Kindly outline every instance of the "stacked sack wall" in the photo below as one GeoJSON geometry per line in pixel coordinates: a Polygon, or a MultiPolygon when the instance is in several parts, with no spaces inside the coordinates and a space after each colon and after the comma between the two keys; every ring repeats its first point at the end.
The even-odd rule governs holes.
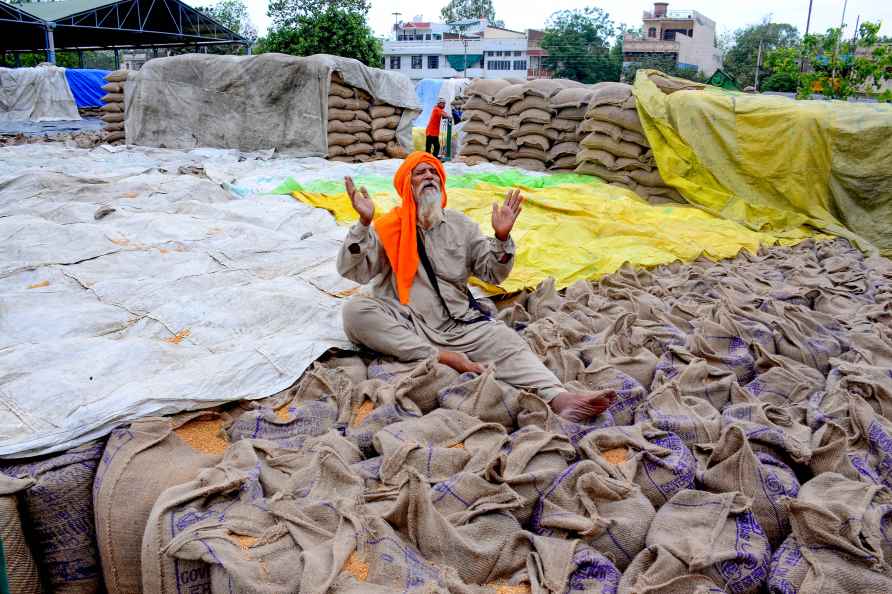
{"type": "Polygon", "coordinates": [[[579,126],[581,151],[577,155],[576,173],[598,176],[613,185],[631,190],[652,202],[685,202],[675,189],[668,187],[660,176],[651,148],[645,136],[636,107],[636,102],[631,85],[615,82],[596,84],[583,120],[579,126]]]}
{"type": "Polygon", "coordinates": [[[327,123],[328,156],[330,160],[352,163],[392,158],[405,158],[406,152],[397,139],[397,131],[403,109],[377,101],[364,90],[347,85],[336,71],[332,74],[328,98],[327,123]]]}
{"type": "Polygon", "coordinates": [[[582,106],[586,105],[591,91],[588,87],[570,80],[539,80],[513,84],[509,81],[480,79],[473,82],[466,90],[463,117],[464,134],[461,157],[470,164],[485,162],[501,163],[535,171],[569,171],[575,167],[575,154],[578,150],[578,124],[583,118],[582,106]]]}
{"type": "Polygon", "coordinates": [[[104,123],[101,135],[102,140],[109,144],[122,144],[126,141],[124,123],[125,117],[124,86],[129,74],[129,70],[116,70],[105,76],[106,83],[101,89],[107,93],[101,99],[104,105],[99,109],[103,112],[102,119],[104,123]]]}

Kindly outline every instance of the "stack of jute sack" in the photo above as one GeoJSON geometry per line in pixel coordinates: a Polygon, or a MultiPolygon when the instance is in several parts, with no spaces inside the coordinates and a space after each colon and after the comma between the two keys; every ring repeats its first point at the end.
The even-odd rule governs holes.
{"type": "Polygon", "coordinates": [[[513,84],[507,81],[477,80],[468,87],[466,94],[469,98],[465,105],[463,120],[467,122],[464,128],[465,134],[462,155],[468,163],[497,162],[535,171],[556,170],[569,170],[575,167],[575,155],[578,150],[578,123],[585,115],[580,111],[587,102],[591,90],[580,83],[567,80],[538,80],[513,84]]]}
{"type": "Polygon", "coordinates": [[[346,84],[337,71],[332,73],[328,102],[328,118],[327,122],[328,142],[328,159],[345,162],[363,162],[380,159],[404,157],[406,153],[397,140],[397,129],[402,116],[403,109],[376,101],[367,91],[346,84]]]}
{"type": "Polygon", "coordinates": [[[676,190],[667,186],[661,177],[639,118],[631,85],[614,82],[596,84],[584,119],[578,129],[585,135],[580,142],[582,150],[577,155],[577,173],[597,176],[614,185],[626,188],[653,202],[671,201],[686,203],[676,190]]]}
{"type": "Polygon", "coordinates": [[[111,144],[122,144],[125,140],[125,133],[124,122],[125,118],[124,97],[124,84],[128,77],[129,70],[115,70],[105,76],[106,83],[101,89],[107,93],[101,99],[104,105],[100,108],[103,113],[102,119],[104,123],[102,135],[104,142],[111,144]]]}
{"type": "Polygon", "coordinates": [[[528,594],[678,592],[892,592],[892,547],[885,535],[892,520],[892,331],[888,330],[892,288],[892,263],[880,257],[866,258],[846,241],[808,241],[794,247],[774,247],[716,262],[706,258],[644,270],[627,266],[595,282],[579,282],[558,293],[552,280],[516,297],[497,314],[569,389],[616,393],[607,411],[582,423],[558,417],[540,396],[500,383],[492,366],[480,374],[460,374],[432,359],[402,363],[370,353],[328,353],[290,388],[260,401],[228,404],[225,408],[144,419],[114,430],[108,438],[33,460],[0,460],[0,529],[18,592],[41,592],[34,575],[45,577],[45,591],[84,594],[217,592],[274,594],[279,592],[528,594]]]}

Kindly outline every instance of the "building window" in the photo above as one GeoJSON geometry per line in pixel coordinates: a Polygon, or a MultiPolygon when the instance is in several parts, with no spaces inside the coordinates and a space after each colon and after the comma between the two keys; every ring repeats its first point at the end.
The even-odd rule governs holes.
{"type": "Polygon", "coordinates": [[[525,60],[514,60],[513,65],[513,69],[516,70],[527,70],[527,61],[525,60]]]}
{"type": "Polygon", "coordinates": [[[401,67],[401,61],[400,56],[391,56],[390,59],[390,69],[393,70],[399,70],[401,67]]]}
{"type": "Polygon", "coordinates": [[[414,69],[423,69],[423,56],[417,55],[419,56],[411,56],[411,67],[414,71],[414,69]]]}
{"type": "Polygon", "coordinates": [[[494,52],[492,51],[486,51],[486,56],[490,57],[494,55],[494,52]]]}
{"type": "Polygon", "coordinates": [[[656,34],[657,32],[655,27],[651,27],[648,31],[648,37],[651,38],[656,38],[656,34]]]}
{"type": "Polygon", "coordinates": [[[425,40],[431,40],[431,34],[425,34],[425,40]]]}
{"type": "Polygon", "coordinates": [[[522,51],[514,51],[513,55],[516,57],[520,57],[522,55],[522,51]]]}
{"type": "Polygon", "coordinates": [[[427,58],[427,65],[428,69],[439,69],[439,55],[428,55],[427,58]]]}
{"type": "Polygon", "coordinates": [[[432,36],[434,40],[441,40],[442,38],[442,34],[433,34],[432,36]]]}
{"type": "Polygon", "coordinates": [[[511,70],[511,60],[492,60],[487,63],[487,68],[490,70],[511,70]]]}

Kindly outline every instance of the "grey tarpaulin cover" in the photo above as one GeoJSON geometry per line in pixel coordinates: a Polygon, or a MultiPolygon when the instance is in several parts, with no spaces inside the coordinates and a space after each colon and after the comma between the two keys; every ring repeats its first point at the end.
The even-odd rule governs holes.
{"type": "Polygon", "coordinates": [[[33,121],[37,122],[50,121],[80,120],[75,101],[67,82],[64,69],[49,65],[43,65],[33,68],[0,68],[0,122],[25,121],[33,121]]]}
{"type": "Polygon", "coordinates": [[[411,123],[421,110],[412,82],[402,75],[368,67],[356,60],[327,55],[297,57],[274,53],[254,56],[187,55],[151,60],[125,84],[126,139],[129,144],[186,149],[201,147],[230,148],[252,151],[272,148],[291,156],[324,156],[327,152],[327,99],[332,71],[338,71],[346,83],[367,91],[375,100],[405,109],[397,131],[399,142],[407,149],[411,148],[411,123]]]}

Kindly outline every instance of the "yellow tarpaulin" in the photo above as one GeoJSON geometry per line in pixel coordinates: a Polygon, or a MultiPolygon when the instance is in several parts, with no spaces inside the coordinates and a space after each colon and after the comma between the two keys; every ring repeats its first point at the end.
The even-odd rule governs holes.
{"type": "MultiPolygon", "coordinates": [[[[654,266],[678,260],[691,261],[702,254],[714,259],[732,257],[743,248],[755,253],[760,244],[793,244],[812,235],[806,228],[788,230],[782,235],[754,231],[734,222],[717,218],[697,208],[679,205],[651,206],[630,191],[605,184],[596,179],[573,176],[587,181],[538,187],[523,187],[526,200],[523,211],[512,235],[518,247],[515,267],[510,277],[499,289],[509,292],[535,286],[547,277],[554,277],[560,289],[582,279],[594,279],[615,271],[625,263],[643,266],[654,266]]],[[[449,207],[463,212],[479,223],[484,233],[491,234],[491,210],[493,201],[503,197],[507,187],[488,183],[463,183],[459,175],[453,188],[447,179],[449,207]]],[[[291,195],[308,204],[329,210],[340,223],[351,223],[357,220],[346,193],[308,191],[302,188],[291,195]]],[[[395,190],[385,190],[379,185],[369,188],[379,215],[398,204],[395,190]]]]}
{"type": "Polygon", "coordinates": [[[639,70],[635,79],[634,92],[643,127],[664,181],[678,189],[690,203],[719,216],[780,237],[805,225],[854,240],[863,250],[892,253],[892,105],[850,103],[835,101],[797,101],[783,97],[745,94],[674,79],[652,70],[639,70]],[[676,88],[689,88],[666,94],[653,82],[661,79],[676,88]]]}

